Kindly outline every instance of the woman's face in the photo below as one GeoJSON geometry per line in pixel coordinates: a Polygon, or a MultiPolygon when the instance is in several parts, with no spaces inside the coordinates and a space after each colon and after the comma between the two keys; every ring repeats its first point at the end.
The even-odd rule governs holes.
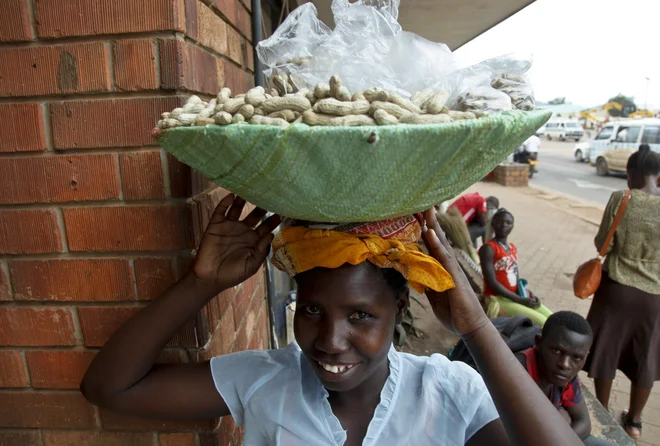
{"type": "Polygon", "coordinates": [[[373,374],[387,366],[387,355],[392,342],[394,329],[408,305],[408,295],[396,296],[394,290],[387,283],[377,267],[368,262],[356,266],[346,265],[336,269],[318,268],[295,276],[298,286],[294,328],[296,340],[303,352],[313,365],[323,385],[330,391],[349,391],[367,381],[373,374]]]}
{"type": "Polygon", "coordinates": [[[506,213],[502,213],[495,217],[492,223],[493,229],[497,237],[506,237],[510,234],[513,229],[514,225],[514,219],[510,214],[506,213]]]}

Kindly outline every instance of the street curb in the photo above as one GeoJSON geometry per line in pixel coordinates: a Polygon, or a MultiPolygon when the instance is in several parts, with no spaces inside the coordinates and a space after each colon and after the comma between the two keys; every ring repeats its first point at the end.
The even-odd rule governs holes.
{"type": "MultiPolygon", "coordinates": [[[[549,189],[534,185],[528,185],[529,188],[537,190],[541,192],[561,197],[568,200],[590,207],[596,208],[597,209],[604,210],[604,208],[594,202],[590,202],[585,200],[581,200],[576,197],[549,189]]],[[[568,214],[594,226],[599,227],[601,222],[586,217],[559,206],[557,206],[547,200],[547,204],[568,214]]]]}

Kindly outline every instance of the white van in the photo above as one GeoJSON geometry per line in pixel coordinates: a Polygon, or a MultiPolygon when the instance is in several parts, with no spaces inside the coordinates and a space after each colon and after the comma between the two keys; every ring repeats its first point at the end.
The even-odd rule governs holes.
{"type": "Polygon", "coordinates": [[[554,138],[564,141],[568,139],[572,139],[578,142],[584,134],[584,131],[579,122],[571,120],[554,120],[546,123],[545,135],[548,140],[552,140],[554,138]]]}
{"type": "Polygon", "coordinates": [[[597,175],[604,176],[611,172],[626,172],[628,157],[638,149],[640,144],[648,144],[654,152],[660,152],[660,119],[650,118],[651,119],[627,120],[608,125],[603,128],[597,137],[603,134],[603,138],[599,142],[598,147],[592,145],[590,157],[590,162],[595,163],[597,175]]]}

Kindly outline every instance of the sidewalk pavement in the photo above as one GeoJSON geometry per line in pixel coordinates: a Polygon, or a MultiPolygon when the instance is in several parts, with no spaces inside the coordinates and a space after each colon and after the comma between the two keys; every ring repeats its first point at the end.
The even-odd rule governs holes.
{"type": "MultiPolygon", "coordinates": [[[[580,264],[596,255],[596,249],[593,242],[603,210],[550,193],[530,188],[506,188],[493,183],[480,182],[470,188],[468,192],[478,192],[486,197],[492,195],[498,197],[501,206],[512,212],[515,218],[515,227],[509,239],[518,247],[520,275],[528,280],[531,288],[544,302],[553,311],[565,310],[574,311],[586,317],[592,300],[580,300],[574,296],[572,290],[573,275],[580,264]]],[[[636,444],[660,446],[660,386],[655,386],[644,413],[644,428],[642,438],[636,444]]],[[[609,410],[617,417],[623,409],[627,409],[630,395],[630,381],[619,372],[614,382],[609,410]]],[[[583,372],[580,379],[594,394],[593,381],[583,372]]]]}

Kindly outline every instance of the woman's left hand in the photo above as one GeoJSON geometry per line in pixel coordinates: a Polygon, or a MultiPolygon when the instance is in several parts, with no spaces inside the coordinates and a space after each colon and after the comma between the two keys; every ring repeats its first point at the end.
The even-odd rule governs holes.
{"type": "Polygon", "coordinates": [[[423,240],[431,256],[438,260],[451,276],[455,283],[455,288],[439,293],[427,288],[426,294],[436,316],[449,330],[461,336],[469,335],[489,322],[476,295],[469,284],[467,278],[459,265],[447,240],[437,220],[436,215],[433,209],[429,209],[424,213],[427,229],[423,234],[423,240]]]}

